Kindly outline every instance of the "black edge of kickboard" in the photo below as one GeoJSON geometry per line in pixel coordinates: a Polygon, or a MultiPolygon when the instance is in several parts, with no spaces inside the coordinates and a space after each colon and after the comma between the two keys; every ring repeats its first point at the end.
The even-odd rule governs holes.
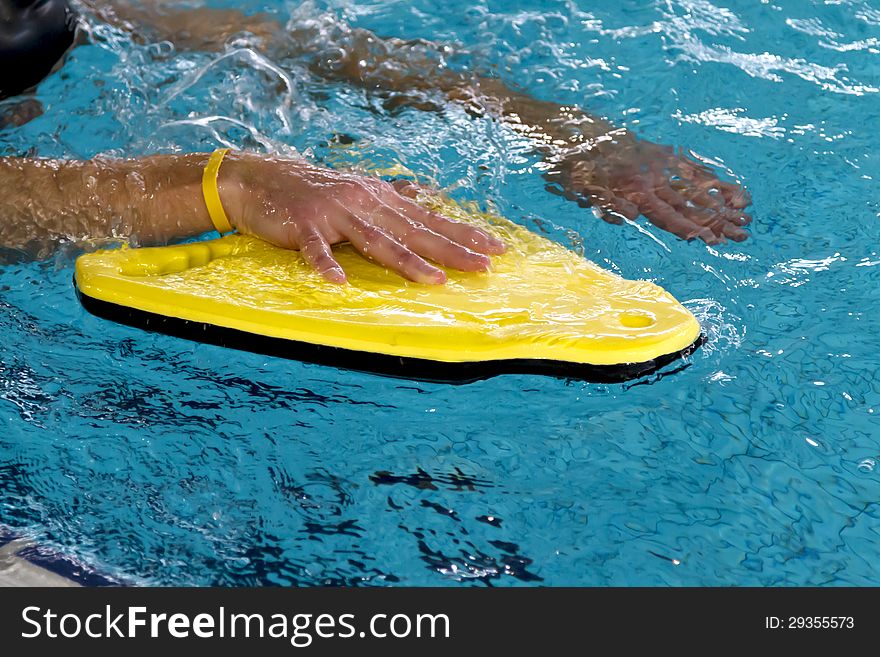
{"type": "Polygon", "coordinates": [[[161,315],[96,299],[87,295],[75,285],[79,301],[88,312],[98,317],[150,332],[159,333],[191,341],[310,363],[404,379],[438,383],[467,384],[504,374],[539,374],[568,379],[577,379],[592,383],[619,383],[653,373],[680,358],[691,354],[706,340],[702,334],[686,349],[647,362],[616,365],[591,365],[541,359],[516,359],[455,363],[358,351],[267,336],[210,324],[161,315]]]}

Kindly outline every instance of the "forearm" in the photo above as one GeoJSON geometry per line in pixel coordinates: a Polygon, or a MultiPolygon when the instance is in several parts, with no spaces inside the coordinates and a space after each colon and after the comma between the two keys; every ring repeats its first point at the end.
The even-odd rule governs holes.
{"type": "Polygon", "coordinates": [[[267,14],[247,15],[239,11],[204,7],[190,9],[175,7],[173,3],[158,2],[154,0],[142,0],[138,2],[127,0],[111,0],[105,3],[94,0],[79,0],[102,21],[131,33],[137,40],[144,41],[164,40],[172,42],[179,50],[215,51],[223,49],[229,37],[240,32],[250,32],[261,39],[263,47],[269,47],[271,42],[281,34],[282,28],[280,23],[267,14]]]}
{"type": "Polygon", "coordinates": [[[155,156],[134,160],[108,160],[76,161],[0,157],[0,247],[27,249],[29,244],[50,241],[71,240],[76,241],[93,238],[135,238],[142,243],[161,243],[205,232],[212,227],[201,196],[201,174],[208,155],[194,154],[181,156],[155,156]]]}
{"type": "Polygon", "coordinates": [[[598,149],[607,144],[634,140],[634,135],[624,128],[620,128],[575,106],[539,100],[525,93],[511,89],[501,79],[481,77],[471,85],[465,84],[447,93],[451,99],[482,112],[498,118],[517,132],[534,140],[540,151],[551,157],[569,154],[574,148],[587,150],[598,149]]]}
{"type": "Polygon", "coordinates": [[[128,0],[114,0],[105,3],[85,2],[101,19],[138,34],[171,41],[180,49],[216,50],[222,48],[229,37],[238,32],[249,32],[259,37],[258,47],[270,53],[299,56],[306,60],[311,70],[319,76],[383,92],[394,93],[398,103],[423,106],[425,94],[439,93],[473,113],[491,115],[534,140],[541,151],[550,156],[577,146],[589,149],[604,142],[633,138],[629,133],[576,107],[538,100],[525,93],[511,89],[500,79],[458,70],[448,65],[448,59],[456,55],[452,47],[427,41],[382,38],[367,30],[339,24],[295,27],[287,34],[277,21],[265,14],[246,15],[238,11],[207,8],[184,9],[149,0],[133,3],[128,0]]]}
{"type": "Polygon", "coordinates": [[[306,29],[294,30],[286,43],[289,51],[305,58],[313,72],[325,78],[342,81],[376,91],[393,93],[398,103],[420,106],[432,94],[440,94],[447,99],[463,106],[471,113],[492,116],[534,140],[539,149],[550,155],[578,146],[588,149],[605,142],[634,139],[629,132],[574,106],[539,100],[526,93],[513,89],[499,78],[472,72],[465,67],[460,70],[450,65],[448,60],[456,54],[451,47],[421,40],[409,41],[393,38],[381,38],[366,30],[337,25],[331,32],[306,29]]]}

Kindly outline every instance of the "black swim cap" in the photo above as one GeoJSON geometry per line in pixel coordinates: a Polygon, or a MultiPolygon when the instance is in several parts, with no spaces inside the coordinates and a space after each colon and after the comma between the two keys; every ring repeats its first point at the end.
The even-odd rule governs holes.
{"type": "Polygon", "coordinates": [[[0,98],[15,95],[39,83],[51,70],[73,43],[76,29],[76,15],[65,0],[0,0],[0,98]]]}

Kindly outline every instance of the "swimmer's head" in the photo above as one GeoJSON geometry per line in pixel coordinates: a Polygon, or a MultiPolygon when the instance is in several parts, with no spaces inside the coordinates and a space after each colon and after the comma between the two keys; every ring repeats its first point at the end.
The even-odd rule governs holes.
{"type": "Polygon", "coordinates": [[[76,16],[66,0],[0,0],[0,98],[15,95],[39,83],[54,67],[73,44],[76,30],[76,16]]]}

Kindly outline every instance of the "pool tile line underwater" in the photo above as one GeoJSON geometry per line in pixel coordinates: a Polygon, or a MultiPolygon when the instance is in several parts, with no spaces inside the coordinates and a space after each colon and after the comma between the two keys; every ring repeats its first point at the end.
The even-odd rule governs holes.
{"type": "Polygon", "coordinates": [[[8,529],[0,526],[0,587],[50,586],[55,587],[88,586],[117,586],[122,584],[114,579],[91,571],[77,560],[59,553],[55,550],[38,545],[29,539],[18,536],[8,529]]]}

